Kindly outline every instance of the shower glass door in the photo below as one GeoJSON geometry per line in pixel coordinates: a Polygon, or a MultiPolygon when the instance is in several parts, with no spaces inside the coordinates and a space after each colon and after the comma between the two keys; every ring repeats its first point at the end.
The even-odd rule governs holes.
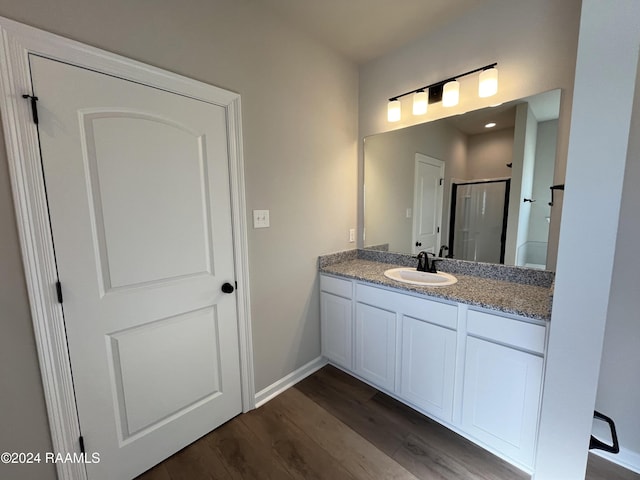
{"type": "Polygon", "coordinates": [[[504,263],[505,247],[510,179],[493,180],[456,183],[452,184],[452,198],[450,222],[449,255],[457,259],[495,263],[504,263]]]}

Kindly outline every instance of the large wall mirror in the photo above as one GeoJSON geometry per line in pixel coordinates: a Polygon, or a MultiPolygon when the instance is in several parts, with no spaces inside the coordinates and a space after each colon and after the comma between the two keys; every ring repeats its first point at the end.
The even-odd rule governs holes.
{"type": "Polygon", "coordinates": [[[458,259],[546,269],[553,182],[560,97],[559,89],[508,103],[368,137],[364,144],[364,247],[402,253],[415,253],[424,250],[458,259]]]}

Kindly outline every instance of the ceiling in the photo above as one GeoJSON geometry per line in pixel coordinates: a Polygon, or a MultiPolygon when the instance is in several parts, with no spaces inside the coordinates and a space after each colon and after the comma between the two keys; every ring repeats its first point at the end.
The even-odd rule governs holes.
{"type": "Polygon", "coordinates": [[[561,92],[559,88],[551,91],[516,100],[493,107],[485,108],[446,118],[449,123],[454,125],[457,129],[468,135],[474,135],[488,132],[484,126],[490,122],[496,123],[496,130],[507,128],[512,128],[515,124],[516,106],[521,103],[527,102],[533,115],[538,122],[542,122],[559,118],[559,109],[561,92]]]}
{"type": "Polygon", "coordinates": [[[281,18],[356,62],[361,64],[383,55],[411,41],[426,35],[429,31],[449,22],[468,11],[485,3],[489,0],[255,0],[270,9],[281,18]]]}

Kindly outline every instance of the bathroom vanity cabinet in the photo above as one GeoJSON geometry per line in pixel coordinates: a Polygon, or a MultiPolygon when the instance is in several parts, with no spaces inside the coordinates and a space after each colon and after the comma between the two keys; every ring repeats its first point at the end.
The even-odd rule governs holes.
{"type": "Polygon", "coordinates": [[[545,321],[520,317],[399,291],[364,282],[320,274],[321,306],[322,354],[332,363],[418,410],[527,471],[531,473],[540,404],[546,335],[545,321]]]}

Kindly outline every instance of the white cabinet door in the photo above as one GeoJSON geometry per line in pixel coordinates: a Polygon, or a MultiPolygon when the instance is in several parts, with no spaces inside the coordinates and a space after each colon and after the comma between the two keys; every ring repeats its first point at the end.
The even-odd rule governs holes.
{"type": "Polygon", "coordinates": [[[356,303],[355,346],[355,373],[383,389],[394,392],[395,382],[396,350],[396,313],[374,307],[364,304],[356,303]]]}
{"type": "Polygon", "coordinates": [[[402,321],[402,331],[401,396],[405,399],[428,413],[450,422],[452,418],[455,371],[456,345],[456,332],[452,330],[426,322],[405,316],[402,321]]]}
{"type": "Polygon", "coordinates": [[[321,292],[321,332],[322,354],[332,362],[347,369],[352,370],[352,301],[348,299],[324,292],[321,292]]]}
{"type": "Polygon", "coordinates": [[[532,466],[541,388],[543,361],[542,357],[472,337],[467,337],[462,422],[464,430],[481,441],[528,467],[532,466]]]}

